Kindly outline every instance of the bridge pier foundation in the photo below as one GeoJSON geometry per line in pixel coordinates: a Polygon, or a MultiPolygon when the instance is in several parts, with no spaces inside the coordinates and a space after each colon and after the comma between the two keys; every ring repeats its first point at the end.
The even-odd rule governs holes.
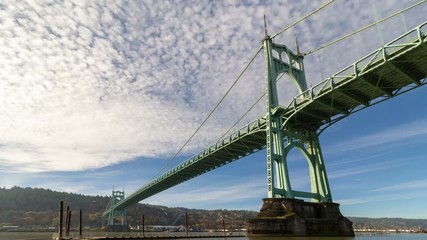
{"type": "Polygon", "coordinates": [[[352,222],[342,215],[339,208],[339,204],[335,203],[324,203],[306,202],[302,200],[283,198],[264,198],[262,208],[256,218],[248,220],[248,236],[289,236],[293,237],[306,236],[310,236],[317,237],[322,236],[326,237],[337,236],[354,236],[352,222]]]}

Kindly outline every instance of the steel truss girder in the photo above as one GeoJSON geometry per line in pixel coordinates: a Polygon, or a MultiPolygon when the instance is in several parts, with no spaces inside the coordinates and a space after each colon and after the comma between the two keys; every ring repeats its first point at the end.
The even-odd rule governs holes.
{"type": "Polygon", "coordinates": [[[323,101],[320,99],[316,102],[323,106],[330,109],[342,114],[343,115],[347,115],[348,113],[348,111],[346,110],[342,110],[342,109],[346,108],[342,106],[338,106],[334,105],[334,103],[332,99],[331,104],[328,104],[323,101]]]}
{"type": "Polygon", "coordinates": [[[372,83],[363,76],[359,76],[360,80],[362,80],[364,82],[377,90],[387,96],[390,97],[392,96],[392,92],[388,91],[387,91],[383,89],[379,86],[372,83]]]}
{"type": "Polygon", "coordinates": [[[415,77],[410,76],[410,74],[405,72],[397,66],[392,62],[391,61],[387,61],[387,65],[392,68],[397,72],[404,78],[413,83],[414,83],[419,86],[420,84],[421,86],[420,80],[413,78],[415,77]]]}
{"type": "Polygon", "coordinates": [[[334,123],[350,115],[368,107],[426,84],[427,70],[427,37],[422,32],[427,32],[427,21],[419,26],[406,33],[387,44],[383,47],[371,53],[323,81],[310,88],[296,96],[287,106],[281,108],[286,109],[283,114],[283,129],[288,124],[299,124],[292,119],[297,118],[299,112],[306,111],[318,101],[323,98],[336,92],[341,93],[343,97],[355,102],[360,103],[347,105],[348,115],[338,114],[334,116],[325,116],[324,120],[319,122],[319,133],[334,123]],[[370,90],[380,92],[377,94],[372,94],[368,100],[364,101],[357,97],[348,93],[352,86],[356,86],[360,82],[366,83],[370,90]],[[382,87],[376,85],[369,81],[373,77],[377,77],[384,82],[382,87]],[[409,36],[416,36],[410,40],[406,40],[409,36]],[[408,71],[412,75],[407,75],[408,71]]]}

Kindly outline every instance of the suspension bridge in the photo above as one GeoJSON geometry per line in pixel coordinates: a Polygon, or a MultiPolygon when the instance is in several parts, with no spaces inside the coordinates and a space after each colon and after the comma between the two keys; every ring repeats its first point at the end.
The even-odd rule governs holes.
{"type": "Polygon", "coordinates": [[[304,54],[294,53],[284,45],[273,43],[272,37],[266,35],[258,52],[263,50],[265,58],[266,108],[265,116],[258,118],[218,141],[182,163],[147,183],[138,190],[125,198],[123,192],[113,191],[112,199],[103,216],[108,218],[108,225],[114,225],[118,216],[123,218],[125,214],[124,209],[131,205],[181,183],[247,156],[263,149],[267,151],[267,178],[268,198],[284,198],[288,199],[305,198],[317,203],[332,203],[333,201],[321,150],[318,139],[320,134],[331,125],[357,112],[427,84],[427,21],[400,36],[312,87],[307,87],[303,62],[304,54]],[[297,148],[303,153],[309,165],[311,184],[311,192],[298,191],[292,188],[289,178],[286,159],[288,152],[293,148],[297,148]],[[282,74],[287,74],[294,82],[299,92],[287,105],[279,105],[276,82],[282,74]]]}

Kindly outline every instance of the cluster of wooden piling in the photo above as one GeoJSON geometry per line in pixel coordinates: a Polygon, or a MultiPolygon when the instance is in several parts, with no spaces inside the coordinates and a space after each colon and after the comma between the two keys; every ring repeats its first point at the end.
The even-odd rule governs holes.
{"type": "MultiPolygon", "coordinates": [[[[54,239],[59,240],[70,239],[70,231],[71,227],[72,211],[70,210],[70,206],[66,206],[66,210],[64,211],[64,202],[60,200],[59,205],[59,229],[58,238],[54,239]],[[65,226],[64,223],[64,214],[65,212],[65,226]]],[[[142,232],[142,237],[136,239],[141,239],[162,238],[168,239],[169,238],[186,238],[189,236],[188,215],[186,211],[185,216],[185,224],[186,234],[177,236],[145,236],[145,216],[141,214],[142,232]]],[[[79,211],[79,239],[83,239],[82,232],[82,208],[79,211]]],[[[212,234],[214,235],[201,235],[197,237],[205,238],[220,237],[220,235],[212,234]]],[[[223,233],[225,233],[225,224],[224,219],[222,219],[223,233]]],[[[120,238],[114,237],[114,239],[132,239],[132,237],[124,237],[120,238]]],[[[110,239],[107,237],[102,237],[102,239],[110,239]]],[[[93,239],[99,239],[94,237],[93,239]]],[[[235,237],[237,236],[232,236],[235,237]]]]}
{"type": "MultiPolygon", "coordinates": [[[[59,204],[59,238],[57,239],[62,240],[64,235],[64,237],[68,238],[69,236],[71,224],[71,221],[72,211],[71,211],[69,206],[66,207],[65,227],[65,229],[62,228],[64,228],[63,223],[64,215],[63,217],[64,211],[63,210],[64,204],[63,206],[63,201],[60,201],[59,204]],[[65,232],[63,231],[64,229],[65,231],[65,232]]],[[[79,212],[79,237],[82,238],[82,209],[80,209],[79,212]]]]}

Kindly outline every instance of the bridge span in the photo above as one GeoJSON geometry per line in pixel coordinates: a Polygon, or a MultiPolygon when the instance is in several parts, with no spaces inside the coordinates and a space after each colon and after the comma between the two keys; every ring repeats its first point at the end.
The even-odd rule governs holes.
{"type": "MultiPolygon", "coordinates": [[[[280,116],[282,122],[278,127],[285,137],[301,129],[312,129],[318,134],[334,123],[356,112],[414,89],[427,84],[427,22],[426,22],[388,43],[314,86],[306,89],[302,88],[299,95],[295,96],[287,106],[278,105],[271,108],[271,116],[280,116]]],[[[110,214],[114,211],[123,209],[142,200],[183,182],[244,157],[265,148],[267,143],[269,119],[268,115],[257,119],[203,150],[187,160],[146,184],[134,193],[112,205],[104,212],[103,216],[110,214]]],[[[297,65],[297,59],[302,59],[301,55],[296,54],[286,51],[291,63],[287,64],[281,58],[281,54],[272,54],[272,66],[276,68],[276,72],[293,72],[301,70],[297,65]]],[[[314,198],[320,193],[303,193],[293,190],[294,196],[314,198]]],[[[272,51],[284,51],[285,47],[280,45],[272,44],[272,51]]]]}

